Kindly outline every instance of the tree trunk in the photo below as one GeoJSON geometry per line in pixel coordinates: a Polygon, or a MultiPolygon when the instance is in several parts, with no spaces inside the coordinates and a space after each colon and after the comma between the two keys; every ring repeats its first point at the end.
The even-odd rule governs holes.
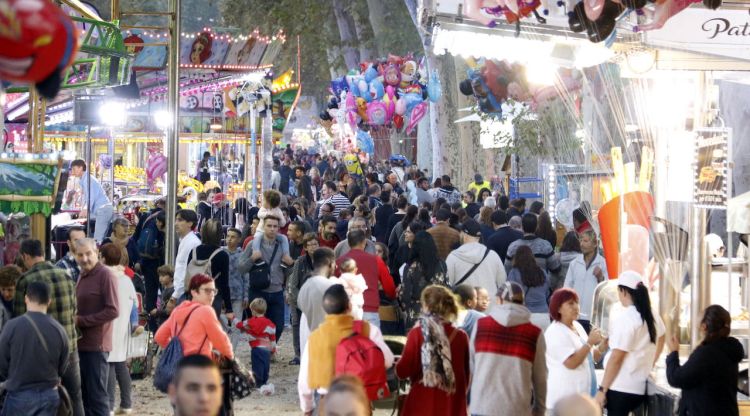
{"type": "Polygon", "coordinates": [[[356,9],[352,9],[350,21],[355,29],[358,41],[358,49],[360,57],[360,62],[372,61],[377,56],[376,51],[371,47],[375,45],[373,37],[373,31],[366,16],[362,16],[356,9]]]}
{"type": "Polygon", "coordinates": [[[434,55],[425,38],[424,33],[420,28],[417,18],[417,0],[404,0],[413,22],[420,35],[428,65],[430,71],[436,70],[442,86],[443,95],[437,103],[430,103],[430,143],[419,142],[417,146],[432,146],[432,162],[431,171],[434,177],[445,174],[454,177],[458,173],[457,169],[460,165],[459,139],[457,127],[452,121],[455,117],[455,111],[458,97],[457,82],[453,57],[448,54],[440,56],[434,55]]]}
{"type": "Polygon", "coordinates": [[[342,52],[346,65],[348,69],[358,68],[360,60],[359,51],[355,48],[356,38],[356,34],[351,21],[351,16],[345,8],[343,0],[332,0],[332,5],[337,24],[339,31],[342,47],[342,52]]]}
{"type": "Polygon", "coordinates": [[[367,4],[369,13],[369,22],[372,28],[374,36],[376,52],[378,56],[383,56],[389,52],[384,50],[383,49],[382,40],[386,35],[387,29],[388,31],[386,20],[386,13],[383,0],[367,0],[367,4]]]}

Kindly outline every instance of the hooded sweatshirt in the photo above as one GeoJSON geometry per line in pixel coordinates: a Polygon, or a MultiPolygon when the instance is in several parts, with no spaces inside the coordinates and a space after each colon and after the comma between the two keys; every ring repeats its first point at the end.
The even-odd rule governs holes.
{"type": "Polygon", "coordinates": [[[679,406],[679,415],[724,415],[731,416],[738,415],[738,409],[736,392],[738,379],[738,364],[743,358],[744,353],[742,345],[736,338],[726,337],[699,346],[690,356],[688,360],[681,367],[678,352],[671,352],[666,359],[666,373],[670,386],[682,388],[682,393],[679,406]]]}
{"type": "Polygon", "coordinates": [[[497,293],[497,289],[506,282],[506,273],[501,260],[497,253],[490,249],[486,257],[482,260],[488,248],[481,243],[473,242],[467,243],[452,251],[446,259],[447,273],[449,283],[454,286],[463,278],[474,265],[479,264],[479,265],[463,283],[482,287],[487,290],[490,295],[497,293]]]}
{"type": "Polygon", "coordinates": [[[470,372],[472,376],[470,414],[479,414],[487,416],[496,416],[512,415],[521,416],[532,415],[532,409],[536,409],[536,414],[544,414],[546,410],[547,370],[545,355],[546,351],[544,336],[539,328],[530,323],[530,313],[526,306],[507,303],[502,305],[494,305],[489,311],[489,315],[478,320],[470,339],[470,372]]]}

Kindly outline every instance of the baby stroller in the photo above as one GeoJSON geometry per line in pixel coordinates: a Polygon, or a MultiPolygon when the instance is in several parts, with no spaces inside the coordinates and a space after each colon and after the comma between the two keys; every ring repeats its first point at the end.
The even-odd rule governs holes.
{"type": "MultiPolygon", "coordinates": [[[[390,391],[390,395],[388,397],[378,400],[372,402],[372,406],[376,409],[392,409],[392,414],[400,414],[399,410],[409,391],[409,380],[399,380],[395,372],[395,366],[392,366],[387,372],[388,387],[390,391]]],[[[398,361],[402,353],[406,343],[406,336],[400,335],[384,335],[385,342],[392,352],[394,356],[394,363],[398,361]]]]}

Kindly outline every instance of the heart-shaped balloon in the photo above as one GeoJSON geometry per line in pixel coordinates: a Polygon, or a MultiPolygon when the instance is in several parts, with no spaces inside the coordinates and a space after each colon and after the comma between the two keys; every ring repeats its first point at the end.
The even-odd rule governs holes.
{"type": "Polygon", "coordinates": [[[426,115],[428,106],[426,102],[423,101],[414,107],[411,113],[410,117],[409,122],[406,129],[406,133],[410,134],[417,125],[422,118],[426,115]]]}
{"type": "Polygon", "coordinates": [[[397,131],[401,131],[404,125],[404,119],[402,115],[396,114],[393,117],[393,124],[397,131]]]}

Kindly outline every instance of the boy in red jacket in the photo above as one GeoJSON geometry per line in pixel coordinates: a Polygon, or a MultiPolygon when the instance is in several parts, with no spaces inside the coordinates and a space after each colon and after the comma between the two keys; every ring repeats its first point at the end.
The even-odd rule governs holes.
{"type": "Polygon", "coordinates": [[[252,317],[244,321],[237,323],[236,327],[243,332],[249,334],[249,343],[251,347],[251,367],[254,374],[257,385],[261,386],[260,389],[262,394],[269,395],[273,393],[274,389],[273,385],[268,383],[271,355],[276,350],[276,339],[275,335],[276,329],[274,323],[264,316],[267,308],[267,302],[262,298],[256,298],[250,303],[249,307],[252,313],[252,317]]]}

